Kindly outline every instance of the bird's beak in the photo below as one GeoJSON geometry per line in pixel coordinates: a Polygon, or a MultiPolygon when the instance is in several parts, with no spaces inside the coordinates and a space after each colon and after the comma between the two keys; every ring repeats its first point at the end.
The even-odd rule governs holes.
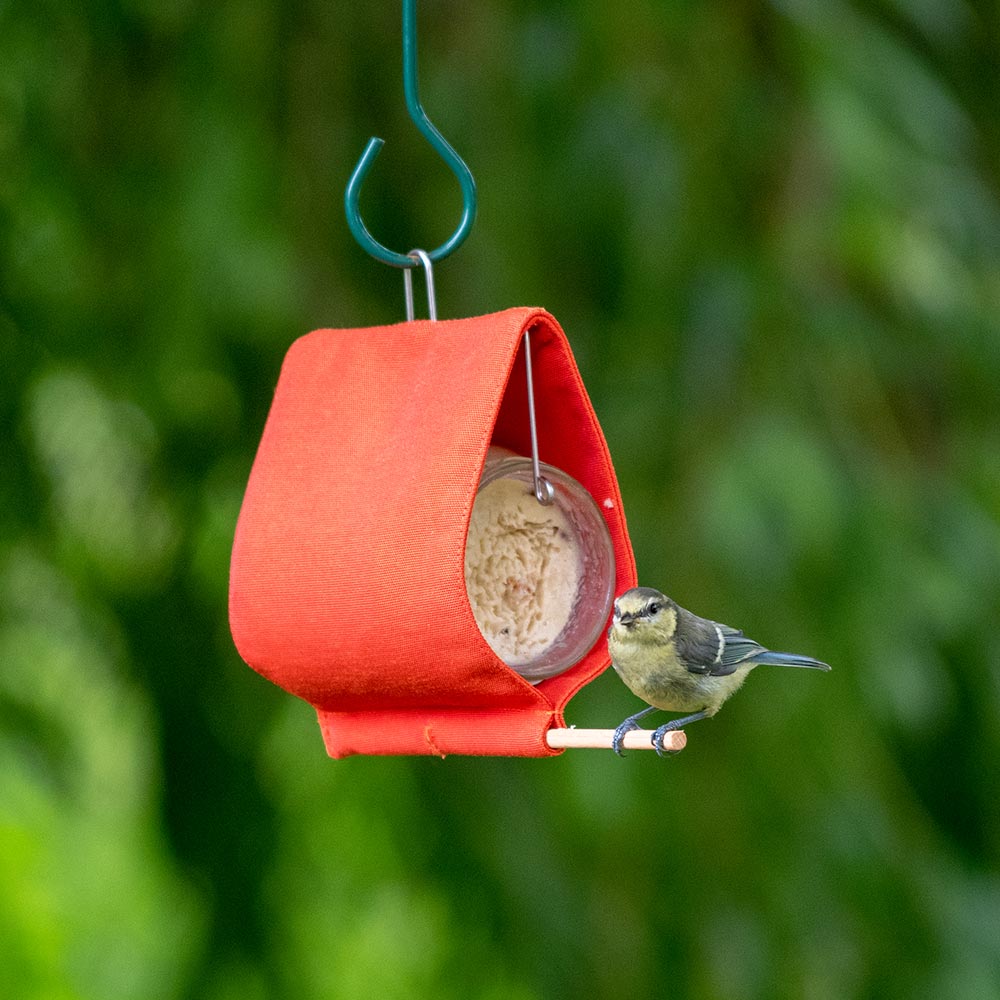
{"type": "Polygon", "coordinates": [[[630,630],[635,625],[636,617],[634,614],[622,614],[618,620],[618,624],[630,630]]]}

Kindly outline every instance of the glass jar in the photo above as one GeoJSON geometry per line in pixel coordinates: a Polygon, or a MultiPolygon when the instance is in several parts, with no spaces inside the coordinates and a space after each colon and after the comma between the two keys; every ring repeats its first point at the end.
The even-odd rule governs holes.
{"type": "Polygon", "coordinates": [[[553,487],[553,502],[544,505],[535,497],[532,461],[503,448],[490,447],[470,520],[465,556],[465,578],[470,604],[481,633],[500,659],[534,684],[574,666],[592,647],[608,620],[615,583],[614,551],[608,527],[596,503],[581,484],[557,468],[540,463],[540,475],[553,487]]]}

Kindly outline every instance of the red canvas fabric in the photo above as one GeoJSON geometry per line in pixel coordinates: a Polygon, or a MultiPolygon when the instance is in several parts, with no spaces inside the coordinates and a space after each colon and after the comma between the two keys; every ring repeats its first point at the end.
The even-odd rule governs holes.
{"type": "Polygon", "coordinates": [[[565,673],[533,686],[499,660],[483,639],[472,615],[464,580],[464,549],[469,519],[487,449],[492,442],[530,455],[522,334],[530,329],[540,457],[582,482],[607,518],[615,549],[618,593],[635,584],[635,568],[618,487],[607,447],[563,332],[554,318],[540,309],[520,308],[478,318],[415,322],[365,329],[315,331],[294,342],[285,359],[236,527],[230,574],[230,625],[237,648],[251,668],[316,707],[327,750],[333,758],[357,754],[431,754],[550,755],[544,732],[562,722],[569,697],[609,665],[603,635],[584,659],[565,673]]]}

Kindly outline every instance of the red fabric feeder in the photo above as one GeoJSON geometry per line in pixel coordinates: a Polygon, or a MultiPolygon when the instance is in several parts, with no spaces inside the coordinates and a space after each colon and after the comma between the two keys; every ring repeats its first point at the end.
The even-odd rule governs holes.
{"type": "Polygon", "coordinates": [[[532,685],[497,657],[478,629],[467,594],[464,572],[466,534],[487,450],[492,443],[529,455],[530,441],[522,339],[530,330],[539,453],[587,488],[607,520],[616,559],[616,594],[636,584],[634,561],[611,457],[563,332],[554,318],[540,309],[520,308],[474,319],[412,322],[366,329],[314,331],[293,344],[285,359],[244,499],[235,535],[230,578],[230,624],[237,648],[251,668],[316,707],[328,753],[337,758],[355,754],[450,754],[549,756],[546,731],[563,725],[562,711],[572,695],[610,663],[602,634],[583,658],[563,673],[532,685]]]}

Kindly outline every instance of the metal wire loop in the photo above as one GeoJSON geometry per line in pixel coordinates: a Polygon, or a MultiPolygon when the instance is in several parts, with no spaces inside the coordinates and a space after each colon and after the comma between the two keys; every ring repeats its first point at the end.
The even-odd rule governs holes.
{"type": "MultiPolygon", "coordinates": [[[[425,274],[428,311],[428,317],[432,322],[437,320],[437,307],[431,256],[425,251],[421,249],[413,249],[405,256],[415,262],[414,266],[423,266],[425,274]]],[[[406,317],[408,322],[414,322],[415,314],[412,269],[408,268],[403,271],[406,317]]]]}

